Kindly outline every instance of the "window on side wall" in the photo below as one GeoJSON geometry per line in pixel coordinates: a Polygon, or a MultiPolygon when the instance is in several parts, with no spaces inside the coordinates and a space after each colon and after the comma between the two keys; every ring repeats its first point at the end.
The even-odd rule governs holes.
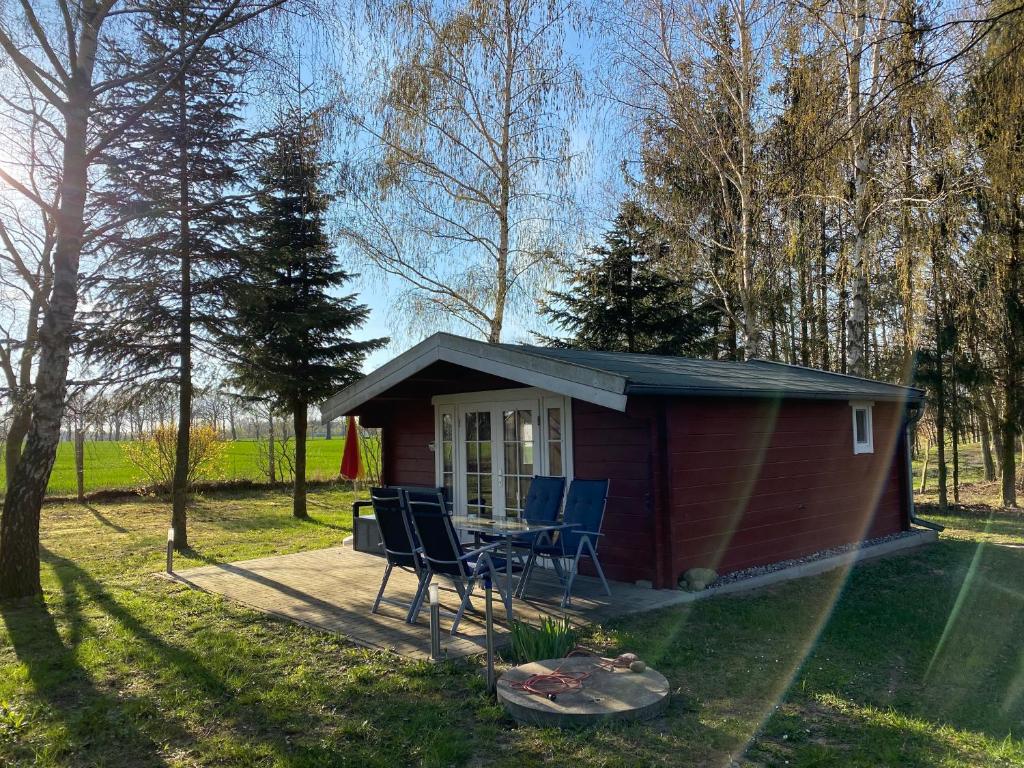
{"type": "Polygon", "coordinates": [[[854,454],[868,454],[873,453],[873,442],[872,403],[851,401],[853,440],[854,454]]]}

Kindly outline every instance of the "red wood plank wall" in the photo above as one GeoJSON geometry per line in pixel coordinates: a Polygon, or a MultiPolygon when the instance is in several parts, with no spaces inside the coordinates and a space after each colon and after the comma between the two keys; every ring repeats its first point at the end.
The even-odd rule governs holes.
{"type": "MultiPolygon", "coordinates": [[[[653,530],[654,518],[650,495],[652,459],[649,440],[648,403],[633,407],[625,414],[573,400],[574,458],[574,476],[586,479],[611,479],[611,491],[603,527],[604,536],[598,547],[602,565],[608,578],[621,581],[654,580],[653,530]]],[[[414,401],[410,400],[389,404],[387,421],[382,425],[383,479],[388,484],[434,485],[435,481],[434,456],[427,446],[434,438],[433,408],[428,397],[414,401]]],[[[584,573],[593,573],[585,566],[584,573]]]]}
{"type": "Polygon", "coordinates": [[[385,484],[434,486],[436,482],[434,456],[428,446],[435,439],[433,407],[428,397],[418,401],[405,401],[393,404],[389,410],[391,417],[382,429],[382,479],[385,484]]]}
{"type": "MultiPolygon", "coordinates": [[[[655,522],[651,493],[653,460],[650,436],[650,420],[653,402],[648,399],[631,403],[625,414],[581,401],[573,400],[574,459],[574,476],[583,479],[610,479],[610,492],[598,552],[603,569],[609,579],[630,582],[638,580],[655,580],[654,528],[655,522]]],[[[593,573],[589,566],[583,565],[582,572],[593,573]]]]}
{"type": "Polygon", "coordinates": [[[906,512],[901,487],[900,457],[895,456],[902,424],[899,405],[876,402],[873,412],[874,454],[853,455],[851,409],[846,401],[673,400],[668,408],[669,496],[672,566],[677,576],[690,567],[712,567],[723,573],[808,554],[822,549],[904,529],[906,512]]]}

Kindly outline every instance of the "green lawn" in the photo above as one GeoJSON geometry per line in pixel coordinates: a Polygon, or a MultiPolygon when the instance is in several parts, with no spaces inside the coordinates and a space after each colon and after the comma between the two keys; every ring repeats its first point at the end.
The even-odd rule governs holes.
{"type": "MultiPolygon", "coordinates": [[[[984,468],[981,447],[978,443],[962,444],[959,449],[959,472],[961,487],[961,504],[999,506],[1001,498],[1001,485],[999,480],[992,482],[984,482],[984,468]]],[[[915,497],[924,502],[937,502],[938,466],[936,446],[931,446],[926,490],[923,494],[919,492],[924,456],[918,456],[913,463],[915,497]]],[[[954,504],[952,450],[948,445],[946,451],[948,502],[954,504]]],[[[1018,452],[1017,463],[1019,479],[1024,459],[1018,452]]]]}
{"type": "MultiPolygon", "coordinates": [[[[122,448],[125,442],[105,441],[87,441],[84,450],[85,484],[87,493],[103,489],[128,489],[145,485],[145,479],[127,459],[122,448]]],[[[260,444],[251,440],[226,441],[221,469],[217,477],[205,478],[232,480],[245,479],[265,481],[267,476],[259,461],[260,444]]],[[[345,440],[337,438],[328,441],[322,438],[309,439],[307,450],[308,478],[313,479],[328,479],[337,477],[345,440]]],[[[76,493],[76,485],[73,444],[65,441],[60,444],[47,492],[52,495],[67,495],[76,493]]],[[[5,470],[0,461],[0,489],[5,483],[5,470]]]]}
{"type": "MultiPolygon", "coordinates": [[[[167,507],[158,501],[134,500],[84,506],[66,503],[45,506],[42,538],[46,603],[0,603],[0,764],[52,766],[553,766],[730,765],[853,766],[1024,765],[1024,517],[1007,513],[942,518],[952,528],[938,543],[909,554],[860,566],[846,580],[832,574],[779,586],[750,596],[720,599],[622,620],[595,632],[590,641],[611,652],[633,649],[668,676],[675,692],[668,713],[654,721],[577,734],[513,726],[485,694],[475,662],[430,666],[356,648],[338,637],[275,620],[215,597],[153,577],[162,566],[167,507]]],[[[321,487],[311,495],[312,521],[295,521],[285,492],[220,493],[198,499],[190,519],[194,555],[177,560],[180,566],[241,559],[338,544],[349,531],[351,492],[321,487]]]]}

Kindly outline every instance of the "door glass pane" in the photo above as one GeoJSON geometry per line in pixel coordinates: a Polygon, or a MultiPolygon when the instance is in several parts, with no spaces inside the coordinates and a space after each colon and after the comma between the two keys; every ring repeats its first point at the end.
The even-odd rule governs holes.
{"type": "Polygon", "coordinates": [[[552,476],[560,476],[564,474],[562,466],[561,446],[561,442],[549,442],[548,450],[549,454],[549,471],[552,476]]]}
{"type": "Polygon", "coordinates": [[[520,503],[519,505],[521,508],[525,506],[525,502],[528,495],[530,486],[532,482],[532,477],[526,477],[524,478],[520,478],[519,483],[519,495],[520,503]]]}
{"type": "Polygon", "coordinates": [[[522,513],[525,502],[525,494],[534,473],[534,411],[530,409],[503,410],[505,493],[506,517],[517,517],[522,513]]]}
{"type": "Polygon", "coordinates": [[[481,442],[478,444],[479,454],[479,471],[482,473],[490,473],[492,469],[491,454],[491,444],[488,440],[487,442],[481,442]]]}
{"type": "Polygon", "coordinates": [[[517,444],[511,440],[504,443],[504,467],[506,475],[517,475],[516,470],[518,465],[517,450],[516,452],[517,444]]]}
{"type": "Polygon", "coordinates": [[[442,431],[442,441],[453,441],[453,418],[451,414],[447,413],[443,413],[441,417],[442,431]]]}
{"type": "Polygon", "coordinates": [[[493,480],[491,437],[491,419],[489,410],[465,413],[466,432],[464,446],[466,482],[466,502],[467,512],[473,515],[490,516],[493,512],[493,480]]]}
{"type": "Polygon", "coordinates": [[[517,496],[517,485],[510,482],[505,482],[505,501],[506,513],[511,509],[515,509],[519,506],[517,496]]]}
{"type": "Polygon", "coordinates": [[[552,441],[559,441],[561,438],[561,408],[548,408],[547,412],[548,416],[548,438],[552,441]]]}
{"type": "Polygon", "coordinates": [[[562,457],[562,409],[558,407],[547,408],[548,446],[548,474],[555,476],[564,476],[564,469],[562,457]]]}

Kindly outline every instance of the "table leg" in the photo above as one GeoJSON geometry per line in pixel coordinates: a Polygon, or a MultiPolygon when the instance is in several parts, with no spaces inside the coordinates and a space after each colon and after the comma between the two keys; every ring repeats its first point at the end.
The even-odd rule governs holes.
{"type": "Polygon", "coordinates": [[[507,576],[506,593],[506,611],[509,625],[511,628],[512,617],[513,573],[512,559],[513,555],[513,537],[509,536],[505,538],[507,542],[506,563],[507,576]]]}

